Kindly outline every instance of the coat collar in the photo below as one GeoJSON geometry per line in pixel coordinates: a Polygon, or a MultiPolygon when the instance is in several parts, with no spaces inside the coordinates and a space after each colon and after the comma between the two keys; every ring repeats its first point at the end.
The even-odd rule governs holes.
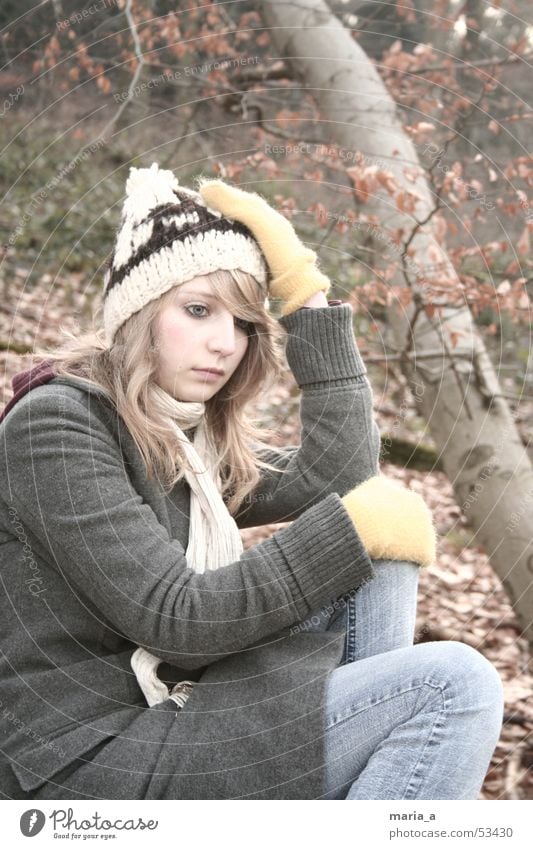
{"type": "Polygon", "coordinates": [[[12,380],[13,395],[0,415],[0,424],[21,398],[33,389],[46,384],[53,380],[57,383],[71,385],[77,388],[81,388],[90,393],[100,395],[105,394],[98,388],[83,379],[74,376],[56,375],[53,361],[45,359],[35,366],[15,374],[12,380]]]}

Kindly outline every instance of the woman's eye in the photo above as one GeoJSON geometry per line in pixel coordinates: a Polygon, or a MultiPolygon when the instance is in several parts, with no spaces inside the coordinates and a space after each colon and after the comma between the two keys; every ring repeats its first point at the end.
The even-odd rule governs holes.
{"type": "MultiPolygon", "coordinates": [[[[208,310],[206,309],[208,308],[201,304],[191,304],[186,307],[187,311],[194,310],[208,310]]],[[[201,318],[206,314],[202,314],[190,312],[191,313],[188,313],[194,317],[201,318]]]]}
{"type": "Polygon", "coordinates": [[[250,335],[252,332],[254,327],[253,323],[246,320],[245,319],[235,318],[235,323],[238,328],[241,329],[250,335]]]}
{"type": "MultiPolygon", "coordinates": [[[[199,303],[197,304],[188,304],[185,308],[190,315],[195,318],[205,318],[209,311],[207,306],[199,303]]],[[[235,325],[240,329],[250,335],[253,331],[254,325],[249,321],[235,317],[234,320],[235,325]]]]}

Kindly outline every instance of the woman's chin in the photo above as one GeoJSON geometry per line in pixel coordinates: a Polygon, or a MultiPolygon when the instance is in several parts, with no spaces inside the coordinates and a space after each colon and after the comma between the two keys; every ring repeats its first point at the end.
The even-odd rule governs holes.
{"type": "Polygon", "coordinates": [[[190,381],[179,380],[174,385],[171,381],[159,382],[159,385],[170,395],[176,400],[187,403],[204,402],[210,399],[220,390],[221,386],[208,382],[202,382],[198,380],[190,381]]]}
{"type": "Polygon", "coordinates": [[[216,391],[214,387],[203,387],[199,386],[199,387],[186,391],[177,389],[171,392],[172,395],[176,400],[187,403],[197,403],[206,402],[216,394],[216,391]]]}

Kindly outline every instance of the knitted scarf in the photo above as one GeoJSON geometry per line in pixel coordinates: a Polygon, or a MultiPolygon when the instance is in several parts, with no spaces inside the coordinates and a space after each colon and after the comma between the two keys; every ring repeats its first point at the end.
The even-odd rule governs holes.
{"type": "MultiPolygon", "coordinates": [[[[220,568],[238,559],[242,553],[243,547],[239,529],[221,497],[221,480],[217,466],[214,447],[205,428],[205,404],[201,402],[182,402],[175,399],[156,385],[152,390],[153,401],[172,421],[191,469],[185,467],[185,479],[191,489],[189,537],[186,555],[187,566],[199,573],[220,568]],[[188,439],[184,431],[197,427],[192,442],[188,439]]],[[[157,669],[161,660],[140,646],[132,655],[131,664],[149,707],[171,698],[181,708],[192,691],[195,682],[181,681],[170,690],[157,676],[157,669]]]]}

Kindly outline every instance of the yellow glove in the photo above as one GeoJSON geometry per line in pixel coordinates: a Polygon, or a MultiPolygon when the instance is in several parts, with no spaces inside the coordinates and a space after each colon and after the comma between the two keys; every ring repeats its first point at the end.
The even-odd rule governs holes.
{"type": "Polygon", "coordinates": [[[314,294],[320,291],[328,292],[331,286],[329,279],[316,267],[317,254],[305,247],[297,235],[292,225],[285,217],[275,210],[260,195],[226,184],[220,180],[200,180],[198,184],[200,194],[207,206],[222,213],[226,217],[240,221],[250,229],[262,250],[272,276],[269,291],[272,297],[280,299],[285,302],[282,307],[282,315],[288,315],[300,307],[314,294]]]}
{"type": "Polygon", "coordinates": [[[436,534],[433,523],[432,513],[420,495],[380,475],[372,477],[346,494],[342,501],[369,555],[374,559],[404,560],[413,562],[426,567],[436,560],[436,534]]]}

